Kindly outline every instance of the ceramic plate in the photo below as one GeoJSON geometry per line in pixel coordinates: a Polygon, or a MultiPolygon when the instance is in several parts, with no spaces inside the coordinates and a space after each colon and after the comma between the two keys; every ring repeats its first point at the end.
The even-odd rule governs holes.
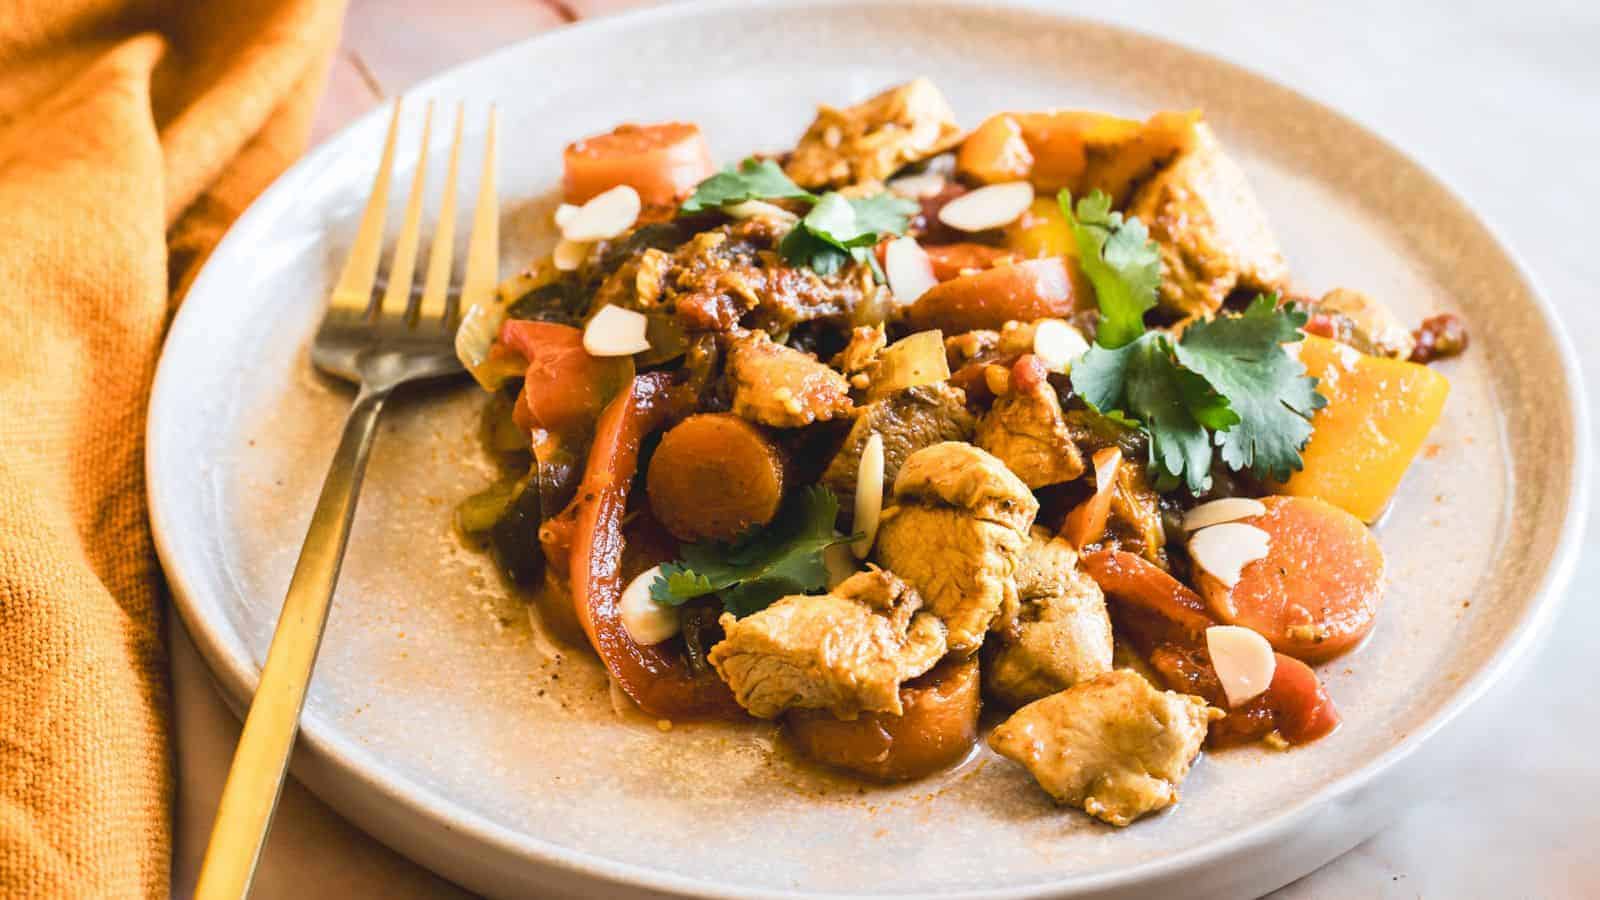
{"type": "MultiPolygon", "coordinates": [[[[934,77],[968,125],[993,111],[1067,105],[1142,117],[1158,109],[1200,107],[1249,174],[1307,294],[1349,285],[1384,299],[1407,320],[1451,310],[1470,323],[1472,351],[1439,367],[1454,385],[1445,414],[1378,533],[1391,565],[1385,612],[1366,646],[1322,670],[1346,723],[1332,738],[1286,754],[1246,749],[1211,755],[1197,765],[1175,810],[1119,831],[1053,806],[1019,768],[983,754],[953,773],[901,788],[870,788],[795,765],[768,726],[677,726],[668,733],[615,707],[597,661],[545,638],[484,562],[451,535],[452,506],[491,477],[474,432],[481,395],[466,386],[411,397],[385,415],[309,703],[297,773],[335,807],[399,850],[483,893],[873,894],[915,896],[1129,895],[1176,888],[1184,897],[1256,894],[1291,880],[1355,844],[1411,797],[1407,766],[1424,766],[1426,738],[1502,672],[1547,618],[1572,559],[1584,491],[1577,371],[1545,304],[1493,233],[1429,173],[1371,133],[1312,101],[1220,60],[1121,29],[1042,13],[963,3],[876,5],[740,3],[670,7],[544,35],[444,74],[415,93],[501,109],[506,270],[548,248],[563,143],[629,120],[697,120],[724,161],[793,143],[819,102],[844,103],[921,73],[934,77]]],[[[309,156],[253,204],[211,258],[173,324],[154,390],[149,427],[149,492],[158,546],[184,620],[233,703],[248,701],[350,392],[313,374],[305,349],[357,218],[376,161],[386,112],[376,112],[309,156]]],[[[401,169],[414,165],[414,147],[402,139],[401,169]]]]}

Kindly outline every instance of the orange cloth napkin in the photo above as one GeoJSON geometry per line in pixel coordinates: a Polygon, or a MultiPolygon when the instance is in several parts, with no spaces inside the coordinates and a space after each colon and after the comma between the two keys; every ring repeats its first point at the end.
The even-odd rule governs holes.
{"type": "Polygon", "coordinates": [[[167,671],[161,632],[161,584],[146,517],[142,451],[147,397],[164,330],[183,287],[231,220],[303,149],[342,18],[343,0],[11,0],[0,5],[0,897],[164,897],[168,889],[172,798],[167,671]]]}

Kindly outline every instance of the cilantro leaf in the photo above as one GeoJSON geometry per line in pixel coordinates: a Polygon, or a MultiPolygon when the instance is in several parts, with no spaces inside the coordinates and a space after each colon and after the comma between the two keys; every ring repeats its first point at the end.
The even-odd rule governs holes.
{"type": "Polygon", "coordinates": [[[681,213],[694,213],[751,200],[794,199],[815,199],[814,195],[794,183],[776,162],[752,157],[742,161],[737,168],[730,167],[702,181],[680,208],[681,213]]]}
{"type": "Polygon", "coordinates": [[[1177,360],[1225,396],[1238,415],[1237,425],[1217,431],[1216,440],[1225,463],[1235,470],[1251,469],[1256,475],[1282,481],[1303,467],[1300,451],[1312,435],[1310,416],[1327,402],[1315,389],[1317,380],[1305,375],[1305,367],[1285,351],[1282,344],[1296,340],[1309,316],[1291,306],[1279,310],[1277,295],[1258,295],[1243,314],[1192,323],[1176,348],[1177,360]]]}
{"type": "Polygon", "coordinates": [[[1058,195],[1058,203],[1074,236],[1080,265],[1094,287],[1101,316],[1096,341],[1105,347],[1114,349],[1130,343],[1144,333],[1143,314],[1155,305],[1160,279],[1160,260],[1158,251],[1141,220],[1111,211],[1111,198],[1099,189],[1079,200],[1074,214],[1070,193],[1063,189],[1058,195]]]}
{"type": "Polygon", "coordinates": [[[851,200],[834,191],[823,196],[779,244],[779,252],[793,264],[807,266],[822,275],[834,274],[852,259],[870,265],[871,250],[882,234],[901,234],[908,228],[910,216],[920,208],[915,202],[886,193],[851,200]]]}
{"type": "Polygon", "coordinates": [[[675,607],[699,596],[717,593],[727,611],[741,617],[756,612],[783,596],[817,591],[827,584],[827,573],[821,554],[829,546],[852,539],[835,535],[834,528],[839,503],[832,491],[815,484],[786,503],[771,525],[757,530],[728,545],[712,542],[685,544],[680,548],[681,560],[665,564],[651,587],[651,596],[657,603],[675,607]]]}
{"type": "Polygon", "coordinates": [[[1200,492],[1209,486],[1212,455],[1212,431],[1232,427],[1239,419],[1226,398],[1218,393],[1203,377],[1178,365],[1170,336],[1160,332],[1147,332],[1130,343],[1111,350],[1097,344],[1074,366],[1071,374],[1073,387],[1095,411],[1132,425],[1127,416],[1132,416],[1149,436],[1149,461],[1170,476],[1183,478],[1193,491],[1200,492]]]}

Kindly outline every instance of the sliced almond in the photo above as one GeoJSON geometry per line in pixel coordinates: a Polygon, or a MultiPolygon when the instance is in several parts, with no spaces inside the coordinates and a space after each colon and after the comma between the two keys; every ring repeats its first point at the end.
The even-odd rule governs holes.
{"type": "Polygon", "coordinates": [[[552,262],[557,270],[565,272],[575,271],[582,263],[587,256],[591,245],[587,243],[575,242],[563,239],[558,241],[552,253],[552,262]]]}
{"type": "Polygon", "coordinates": [[[620,185],[595,196],[587,202],[561,226],[563,236],[567,241],[590,242],[616,237],[632,227],[642,210],[642,203],[638,193],[632,186],[620,185]]]}
{"type": "Polygon", "coordinates": [[[844,543],[830,544],[822,553],[822,560],[827,573],[827,587],[831,590],[857,572],[860,567],[849,545],[844,543]]]}
{"type": "Polygon", "coordinates": [[[930,258],[917,241],[910,237],[900,237],[890,242],[885,249],[885,274],[891,291],[897,303],[903,306],[913,303],[927,291],[938,284],[930,258]]]}
{"type": "Polygon", "coordinates": [[[561,203],[554,212],[553,219],[558,229],[564,229],[571,220],[579,211],[581,207],[577,205],[568,203],[561,203]]]}
{"type": "Polygon", "coordinates": [[[1251,629],[1239,626],[1214,626],[1207,629],[1205,634],[1208,653],[1231,708],[1236,708],[1266,691],[1271,684],[1276,669],[1276,659],[1271,645],[1263,636],[1251,629]]]}
{"type": "Polygon", "coordinates": [[[956,198],[943,206],[937,216],[947,226],[966,232],[979,232],[1002,227],[1015,221],[1029,208],[1034,198],[1033,187],[1027,182],[1008,182],[983,187],[956,198]]]}
{"type": "Polygon", "coordinates": [[[622,593],[618,603],[619,616],[628,634],[636,643],[647,646],[661,643],[676,635],[680,628],[680,618],[676,609],[656,602],[650,595],[651,586],[661,571],[661,566],[655,566],[642,573],[630,582],[622,593]]]}
{"type": "Polygon", "coordinates": [[[1265,505],[1259,500],[1251,498],[1223,498],[1198,505],[1185,513],[1182,524],[1185,531],[1193,532],[1214,525],[1265,515],[1267,511],[1265,505]]]}
{"type": "Polygon", "coordinates": [[[799,217],[792,212],[769,202],[758,200],[747,200],[742,202],[723,207],[722,211],[736,220],[742,220],[756,218],[765,218],[788,223],[797,222],[799,217]]]}
{"type": "Polygon", "coordinates": [[[607,303],[587,323],[583,336],[583,347],[591,356],[602,357],[628,356],[648,350],[650,346],[646,337],[648,321],[644,314],[607,303]]]}
{"type": "Polygon", "coordinates": [[[885,465],[883,439],[879,433],[869,435],[858,464],[858,473],[854,504],[854,529],[863,536],[851,543],[851,550],[858,559],[865,559],[872,548],[878,528],[882,507],[885,465]]]}
{"type": "Polygon", "coordinates": [[[889,191],[899,196],[914,199],[933,197],[940,193],[946,185],[946,178],[940,174],[928,172],[898,177],[887,182],[885,186],[889,191]]]}
{"type": "Polygon", "coordinates": [[[1039,321],[1034,328],[1033,351],[1050,371],[1065,372],[1090,349],[1089,343],[1079,330],[1063,320],[1051,318],[1039,321]]]}
{"type": "Polygon", "coordinates": [[[1190,555],[1202,569],[1231,589],[1238,584],[1243,568],[1249,563],[1267,557],[1270,536],[1261,528],[1236,522],[1229,522],[1208,527],[1195,532],[1189,540],[1190,555]]]}

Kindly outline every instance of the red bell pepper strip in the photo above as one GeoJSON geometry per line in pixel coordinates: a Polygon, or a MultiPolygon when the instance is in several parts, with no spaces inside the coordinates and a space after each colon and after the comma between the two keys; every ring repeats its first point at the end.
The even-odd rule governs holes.
{"type": "Polygon", "coordinates": [[[575,520],[569,564],[573,599],[580,624],[614,680],[645,712],[658,717],[678,720],[745,717],[725,683],[713,672],[692,673],[676,642],[645,646],[634,641],[620,620],[619,601],[622,590],[623,520],[630,487],[637,469],[639,448],[643,437],[661,425],[669,408],[667,375],[655,373],[634,378],[629,388],[614,398],[601,414],[581,484],[573,504],[575,520]]]}
{"type": "Polygon", "coordinates": [[[582,333],[578,328],[551,322],[509,319],[502,326],[498,342],[491,349],[491,355],[510,352],[527,360],[523,387],[513,411],[513,420],[525,431],[540,428],[557,433],[586,432],[608,402],[629,385],[634,369],[631,357],[595,357],[588,354],[582,345],[582,333]]]}

